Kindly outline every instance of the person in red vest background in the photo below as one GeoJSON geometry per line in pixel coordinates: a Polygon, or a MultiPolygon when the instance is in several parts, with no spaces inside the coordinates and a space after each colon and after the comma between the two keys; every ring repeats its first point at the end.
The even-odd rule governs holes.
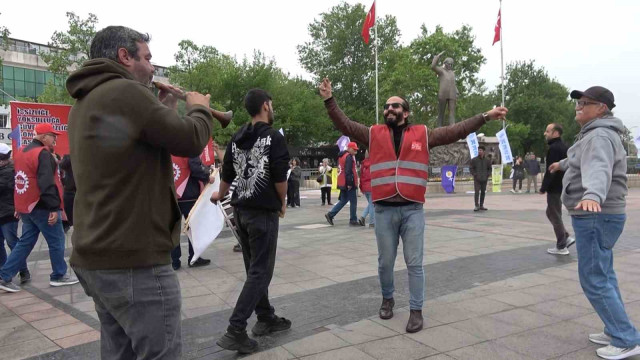
{"type": "Polygon", "coordinates": [[[10,292],[20,291],[19,287],[12,283],[12,278],[19,272],[36,243],[41,231],[48,245],[52,271],[50,281],[50,286],[62,286],[76,284],[78,280],[67,275],[67,264],[64,258],[65,240],[61,216],[62,202],[62,186],[58,172],[57,163],[50,151],[60,133],[56,131],[50,123],[42,123],[35,126],[33,141],[27,146],[16,151],[14,158],[15,169],[16,173],[14,199],[16,212],[19,213],[23,222],[22,235],[0,271],[0,289],[10,292]]]}
{"type": "Polygon", "coordinates": [[[324,100],[330,118],[339,131],[357,141],[369,144],[372,197],[376,213],[376,223],[375,230],[379,256],[378,270],[383,300],[379,313],[379,318],[388,319],[393,318],[394,297],[394,279],[393,270],[400,236],[403,241],[403,250],[409,278],[410,306],[410,316],[405,331],[413,333],[421,330],[423,326],[422,308],[424,300],[424,285],[423,256],[425,220],[423,207],[428,177],[429,149],[438,146],[453,143],[477,130],[489,120],[503,118],[507,112],[507,108],[499,107],[456,124],[429,130],[425,125],[414,125],[409,122],[410,108],[408,103],[403,97],[395,96],[388,99],[384,106],[384,124],[369,127],[351,120],[344,114],[333,97],[330,81],[325,78],[319,86],[320,95],[324,100]]]}
{"type": "Polygon", "coordinates": [[[334,225],[333,219],[348,201],[350,204],[350,217],[349,226],[359,226],[357,215],[357,197],[358,175],[356,169],[356,165],[355,154],[357,153],[358,147],[355,142],[350,142],[345,150],[339,154],[338,163],[339,168],[338,173],[337,186],[340,190],[339,201],[329,212],[325,214],[325,218],[330,225],[334,225]]]}
{"type": "MultiPolygon", "coordinates": [[[[173,165],[174,175],[174,181],[180,210],[185,219],[188,217],[191,210],[199,197],[204,185],[208,182],[212,183],[213,181],[208,170],[203,164],[199,156],[190,158],[184,157],[171,156],[173,165]]],[[[194,253],[192,245],[188,240],[188,249],[189,253],[188,260],[189,267],[199,267],[209,265],[211,260],[199,257],[192,266],[191,261],[194,253]]],[[[178,244],[171,253],[172,263],[173,270],[178,270],[181,266],[181,246],[178,244]]]]}
{"type": "Polygon", "coordinates": [[[365,196],[368,202],[368,204],[358,221],[361,226],[365,226],[366,217],[369,216],[369,227],[375,227],[375,213],[371,196],[371,182],[370,163],[369,151],[366,151],[365,155],[365,159],[361,162],[360,181],[360,189],[365,196]]]}

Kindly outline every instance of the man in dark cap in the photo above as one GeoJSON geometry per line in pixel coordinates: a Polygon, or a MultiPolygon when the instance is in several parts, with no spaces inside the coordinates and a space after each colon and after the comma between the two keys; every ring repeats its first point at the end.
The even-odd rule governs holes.
{"type": "Polygon", "coordinates": [[[621,136],[626,130],[621,120],[613,116],[612,110],[615,106],[613,93],[607,89],[597,85],[584,91],[571,91],[571,98],[576,99],[576,121],[581,125],[581,130],[574,145],[568,151],[567,158],[550,165],[550,172],[565,171],[563,182],[562,201],[570,213],[575,234],[578,257],[578,272],[581,285],[586,296],[604,324],[604,332],[589,335],[589,341],[606,346],[597,350],[597,356],[607,359],[623,359],[640,354],[640,333],[632,324],[625,310],[613,266],[613,248],[623,230],[626,218],[625,210],[627,193],[626,154],[621,136]]]}

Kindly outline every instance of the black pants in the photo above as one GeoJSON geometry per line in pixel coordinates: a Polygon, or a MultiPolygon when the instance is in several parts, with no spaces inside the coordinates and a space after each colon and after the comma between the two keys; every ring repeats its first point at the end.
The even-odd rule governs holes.
{"type": "Polygon", "coordinates": [[[519,181],[519,190],[522,190],[522,183],[523,179],[519,178],[519,179],[514,178],[513,181],[513,190],[516,190],[516,185],[519,181]]]}
{"type": "Polygon", "coordinates": [[[547,205],[546,214],[549,220],[553,227],[556,237],[557,241],[556,245],[557,249],[564,249],[566,245],[569,234],[564,226],[562,216],[562,210],[561,193],[551,193],[547,192],[547,205]]]}
{"type": "Polygon", "coordinates": [[[487,184],[487,180],[482,181],[476,180],[474,180],[474,187],[475,195],[474,193],[475,206],[483,206],[484,202],[487,184]]]}
{"type": "MultiPolygon", "coordinates": [[[[186,220],[191,210],[195,204],[196,200],[191,201],[179,201],[178,204],[182,214],[186,220]]],[[[180,244],[173,249],[171,253],[172,263],[176,268],[181,265],[180,259],[182,254],[180,244]]],[[[189,254],[188,259],[189,264],[194,254],[193,248],[191,243],[188,239],[188,252],[189,254]]]]}
{"type": "Polygon", "coordinates": [[[63,201],[65,213],[67,216],[67,220],[65,225],[63,220],[63,224],[67,227],[73,226],[73,207],[75,196],[75,192],[69,191],[64,191],[63,196],[63,201]]]}
{"type": "Polygon", "coordinates": [[[321,193],[322,205],[326,204],[325,203],[325,199],[327,204],[331,204],[331,187],[321,187],[321,193]]]}
{"type": "Polygon", "coordinates": [[[298,181],[288,181],[287,198],[287,205],[289,205],[293,207],[296,206],[300,206],[300,196],[299,192],[300,182],[298,181]]]}
{"type": "Polygon", "coordinates": [[[247,325],[247,320],[255,310],[259,321],[267,321],[274,317],[274,309],[271,305],[268,298],[268,288],[272,278],[275,264],[279,221],[278,212],[247,208],[234,208],[234,215],[237,225],[247,277],[242,290],[237,300],[236,305],[230,319],[230,327],[241,332],[247,325]]]}

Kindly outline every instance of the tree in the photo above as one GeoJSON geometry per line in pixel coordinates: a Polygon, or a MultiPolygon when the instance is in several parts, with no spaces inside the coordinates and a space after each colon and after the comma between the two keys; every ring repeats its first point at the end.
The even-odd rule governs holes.
{"type": "MultiPolygon", "coordinates": [[[[69,74],[69,70],[79,68],[89,57],[91,41],[97,32],[95,28],[98,21],[97,15],[91,14],[84,20],[72,12],[67,12],[66,15],[68,19],[69,29],[66,31],[54,31],[48,46],[58,49],[47,52],[42,52],[39,54],[48,65],[49,70],[59,79],[65,80],[69,74]]],[[[46,87],[44,92],[37,101],[42,102],[61,103],[72,104],[73,100],[66,90],[58,88],[54,83],[50,82],[46,87]]]]}
{"type": "Polygon", "coordinates": [[[533,151],[538,154],[544,153],[546,142],[543,135],[548,123],[560,123],[564,128],[563,139],[570,143],[579,130],[579,125],[574,121],[575,115],[573,102],[568,97],[569,91],[566,87],[555,80],[550,78],[543,67],[537,67],[534,61],[518,62],[509,64],[506,69],[505,94],[505,105],[509,110],[508,119],[515,123],[529,125],[529,130],[521,140],[522,152],[533,151]]]}
{"type": "MultiPolygon", "coordinates": [[[[6,51],[8,48],[8,42],[10,33],[9,29],[5,26],[0,26],[0,39],[2,42],[2,46],[1,48],[6,51]]],[[[3,80],[2,73],[2,68],[3,60],[4,59],[0,58],[0,84],[3,80]]]]}
{"type": "MultiPolygon", "coordinates": [[[[326,76],[331,79],[336,97],[340,102],[341,106],[350,117],[366,124],[372,124],[375,120],[375,61],[374,48],[375,34],[369,44],[365,44],[361,35],[362,26],[367,13],[362,4],[350,5],[345,2],[333,7],[328,12],[320,14],[320,19],[315,19],[308,27],[311,40],[298,46],[299,60],[303,68],[313,74],[316,83],[326,76]]],[[[377,19],[378,49],[386,49],[390,51],[398,49],[400,34],[395,17],[388,15],[381,19],[377,19]]],[[[385,68],[384,60],[380,59],[379,68],[385,68]]]]}
{"type": "Polygon", "coordinates": [[[459,94],[456,113],[458,119],[465,119],[459,115],[465,111],[466,96],[476,93],[482,93],[484,89],[484,82],[477,77],[480,67],[486,60],[474,43],[475,37],[471,34],[472,28],[466,25],[450,33],[445,33],[441,26],[437,26],[433,33],[429,33],[427,28],[423,25],[419,36],[411,42],[410,46],[399,49],[385,49],[381,57],[386,65],[380,74],[381,92],[388,95],[404,94],[412,106],[413,118],[415,122],[428,124],[434,126],[437,113],[437,97],[439,86],[437,76],[431,69],[431,63],[434,56],[444,50],[443,58],[450,57],[454,59],[454,70],[456,74],[456,84],[459,94]]]}

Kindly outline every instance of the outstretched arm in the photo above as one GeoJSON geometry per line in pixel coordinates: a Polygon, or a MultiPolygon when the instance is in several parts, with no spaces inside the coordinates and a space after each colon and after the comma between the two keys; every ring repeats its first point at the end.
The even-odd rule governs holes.
{"type": "Polygon", "coordinates": [[[443,51],[435,56],[432,61],[431,68],[434,71],[439,74],[442,72],[442,68],[438,66],[439,60],[442,55],[445,52],[443,51]]]}
{"type": "Polygon", "coordinates": [[[429,129],[428,138],[428,142],[429,148],[431,148],[452,143],[464,138],[471,133],[476,131],[482,127],[489,120],[501,119],[505,117],[508,110],[503,107],[497,107],[487,112],[486,121],[482,114],[475,115],[471,118],[455,124],[444,127],[440,127],[435,129],[429,129]]]}
{"type": "Polygon", "coordinates": [[[329,116],[331,120],[339,131],[345,135],[361,143],[369,145],[369,127],[349,119],[339,107],[335,99],[332,95],[331,83],[326,77],[319,86],[319,91],[321,96],[324,100],[329,116]]]}

